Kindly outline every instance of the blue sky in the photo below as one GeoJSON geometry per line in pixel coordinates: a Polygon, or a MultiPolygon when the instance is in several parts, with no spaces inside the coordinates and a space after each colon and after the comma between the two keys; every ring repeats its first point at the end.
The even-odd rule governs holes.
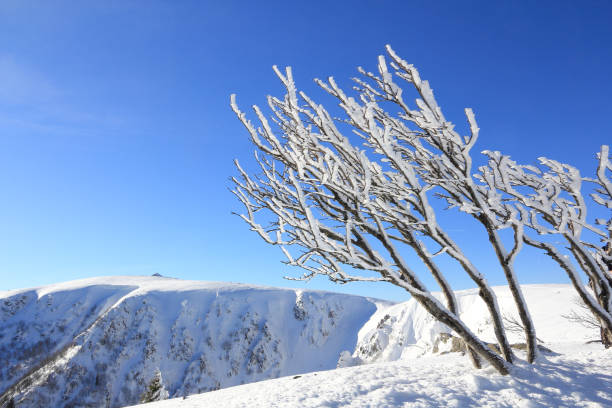
{"type": "MultiPolygon", "coordinates": [[[[282,252],[266,245],[230,212],[242,209],[228,190],[233,158],[250,161],[252,149],[242,127],[229,108],[229,94],[237,93],[240,107],[265,103],[265,94],[280,95],[282,90],[270,67],[292,65],[298,86],[324,103],[333,103],[312,85],[312,78],[332,75],[346,86],[359,65],[371,70],[389,42],[403,58],[415,64],[432,85],[448,119],[463,125],[463,107],[473,107],[482,131],[478,149],[500,150],[527,164],[544,155],[573,164],[588,173],[594,171],[594,154],[602,143],[610,143],[612,40],[612,4],[604,1],[498,2],[412,1],[262,2],[240,1],[33,1],[3,0],[0,11],[0,291],[92,276],[155,273],[187,279],[218,280],[333,290],[401,300],[407,296],[403,291],[383,285],[356,284],[337,286],[320,277],[308,283],[286,282],[281,276],[300,272],[281,265],[282,252]]],[[[479,227],[451,212],[443,218],[494,285],[504,283],[479,227]]],[[[525,283],[567,281],[551,262],[529,251],[518,260],[518,278],[525,283]]],[[[471,285],[453,272],[450,280],[459,289],[471,285]]]]}

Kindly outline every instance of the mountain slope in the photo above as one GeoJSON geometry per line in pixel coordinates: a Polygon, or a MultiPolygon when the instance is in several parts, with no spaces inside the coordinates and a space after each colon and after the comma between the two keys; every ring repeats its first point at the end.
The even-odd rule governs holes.
{"type": "Polygon", "coordinates": [[[168,400],[138,406],[138,408],[205,408],[212,407],[235,408],[284,408],[288,407],[381,408],[401,407],[420,408],[464,408],[469,407],[526,408],[562,407],[607,408],[612,406],[612,373],[612,353],[604,349],[601,344],[568,343],[563,347],[555,348],[559,355],[541,355],[533,366],[520,362],[508,376],[501,376],[489,367],[479,370],[473,369],[468,358],[457,353],[442,355],[429,355],[390,362],[382,362],[303,375],[270,380],[238,386],[188,397],[168,400]]]}
{"type": "MultiPolygon", "coordinates": [[[[527,285],[522,287],[540,339],[557,354],[542,354],[536,366],[519,365],[509,377],[500,377],[489,369],[473,371],[467,358],[457,354],[431,355],[449,350],[449,344],[440,343],[440,334],[449,330],[431,318],[414,300],[396,304],[355,296],[321,292],[259,287],[238,284],[188,281],[157,277],[115,277],[82,280],[32,289],[0,293],[0,362],[0,407],[13,398],[19,407],[118,407],[136,403],[159,371],[163,393],[171,398],[203,393],[207,394],[170,401],[162,407],[221,406],[398,406],[408,402],[414,405],[472,405],[527,406],[530,398],[553,405],[598,406],[612,395],[601,389],[611,378],[612,356],[596,345],[584,346],[585,341],[597,338],[597,333],[561,316],[579,308],[574,302],[574,290],[568,285],[527,285]],[[243,386],[238,385],[284,376],[289,378],[243,386]],[[337,364],[352,368],[320,372],[336,368],[337,364]],[[273,388],[279,386],[287,388],[281,394],[273,388]],[[564,395],[564,381],[571,395],[564,395]],[[230,390],[210,391],[236,386],[230,390]]],[[[476,290],[456,292],[462,319],[485,340],[494,341],[492,326],[476,290]]],[[[502,313],[512,318],[516,311],[507,287],[495,287],[502,313]]],[[[511,342],[522,342],[521,333],[510,333],[511,342]]]]}
{"type": "Polygon", "coordinates": [[[61,406],[123,406],[136,403],[157,371],[161,372],[163,385],[170,397],[187,395],[270,378],[307,372],[335,368],[340,351],[354,349],[359,330],[383,302],[356,296],[310,291],[258,287],[236,284],[187,281],[158,277],[115,277],[89,279],[33,289],[0,293],[0,358],[8,363],[0,366],[0,406],[13,397],[20,407],[61,406]]]}
{"type": "MultiPolygon", "coordinates": [[[[351,358],[345,356],[343,365],[353,365],[384,361],[394,361],[406,358],[417,357],[433,351],[436,345],[441,347],[439,333],[450,331],[441,323],[436,321],[412,299],[378,311],[359,332],[358,344],[351,358]]],[[[537,338],[548,344],[571,342],[584,342],[598,338],[598,330],[588,329],[564,317],[574,312],[583,313],[577,303],[577,295],[572,286],[567,284],[522,285],[523,293],[535,325],[537,338]]],[[[493,327],[485,305],[478,295],[478,289],[456,291],[461,319],[486,342],[496,343],[493,327]]],[[[513,298],[507,285],[493,288],[508,331],[508,338],[511,343],[525,342],[523,333],[519,326],[512,330],[512,321],[519,321],[513,298]]]]}
{"type": "MultiPolygon", "coordinates": [[[[571,285],[544,284],[522,286],[539,337],[552,352],[541,352],[534,365],[525,364],[523,351],[515,350],[520,360],[508,376],[502,376],[489,367],[479,370],[473,368],[468,358],[460,353],[446,354],[440,341],[440,333],[449,330],[429,316],[413,300],[378,310],[360,330],[358,343],[352,355],[344,353],[342,364],[357,366],[248,384],[180,399],[167,400],[145,405],[141,408],[189,408],[222,407],[226,408],[321,407],[347,408],[352,407],[574,407],[612,407],[612,350],[607,350],[599,343],[585,344],[587,340],[597,339],[598,332],[562,317],[580,309],[574,302],[575,295],[571,285]]],[[[462,317],[472,329],[489,342],[494,339],[490,321],[475,289],[456,292],[462,317]]],[[[516,309],[507,287],[495,287],[502,314],[515,317],[516,309]]],[[[512,343],[524,341],[520,333],[509,332],[512,343]]]]}

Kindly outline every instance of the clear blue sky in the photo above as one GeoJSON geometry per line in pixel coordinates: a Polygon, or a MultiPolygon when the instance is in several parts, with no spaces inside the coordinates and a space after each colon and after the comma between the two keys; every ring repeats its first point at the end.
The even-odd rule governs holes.
{"type": "MultiPolygon", "coordinates": [[[[326,97],[312,86],[312,78],[332,75],[345,85],[359,64],[373,70],[387,42],[429,79],[448,118],[463,124],[463,107],[473,107],[482,130],[479,149],[499,149],[525,163],[543,155],[569,162],[588,172],[594,170],[594,154],[601,144],[611,143],[612,93],[612,3],[605,1],[307,1],[41,1],[3,0],[0,4],[0,291],[92,276],[155,273],[187,279],[221,280],[334,290],[394,299],[406,298],[405,292],[387,286],[358,284],[335,286],[322,277],[305,284],[284,281],[281,276],[300,272],[281,265],[282,252],[266,245],[230,212],[242,209],[228,190],[233,158],[249,161],[252,150],[244,130],[229,108],[229,95],[237,92],[239,105],[264,104],[266,94],[282,94],[270,66],[292,65],[298,85],[325,103],[326,97]]],[[[444,218],[495,285],[503,283],[480,229],[451,212],[444,218]]],[[[528,252],[519,259],[519,279],[524,283],[566,281],[562,273],[544,259],[528,252]]],[[[452,281],[458,289],[471,285],[453,274],[452,281]]]]}

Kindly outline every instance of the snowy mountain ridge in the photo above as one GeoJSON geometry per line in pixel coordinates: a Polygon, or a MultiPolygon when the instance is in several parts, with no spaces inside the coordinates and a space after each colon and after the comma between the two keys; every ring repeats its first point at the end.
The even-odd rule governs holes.
{"type": "MultiPolygon", "coordinates": [[[[341,364],[347,367],[242,385],[196,395],[146,404],[143,408],[196,408],[213,407],[236,408],[333,407],[339,408],[392,407],[426,408],[439,407],[505,407],[512,408],[567,407],[604,408],[612,406],[612,352],[598,343],[586,342],[597,338],[599,332],[562,317],[573,312],[581,313],[571,286],[560,284],[522,285],[539,338],[553,352],[541,352],[534,365],[525,363],[525,355],[520,349],[515,351],[519,360],[508,376],[502,376],[489,366],[477,371],[473,368],[468,358],[460,353],[448,353],[437,343],[446,328],[433,320],[412,300],[378,310],[360,330],[358,342],[353,353],[343,353],[341,364]]],[[[475,289],[456,292],[463,320],[486,340],[492,341],[494,337],[484,307],[475,289]]],[[[516,310],[508,287],[494,287],[503,316],[513,319],[516,310]]],[[[521,333],[509,331],[511,342],[523,342],[521,333]]]]}
{"type": "Polygon", "coordinates": [[[316,291],[284,289],[227,283],[187,281],[160,277],[105,277],[69,282],[37,288],[0,293],[0,360],[7,363],[0,365],[0,407],[13,398],[20,407],[61,406],[117,407],[137,403],[158,369],[162,373],[163,385],[171,397],[187,395],[270,378],[335,368],[340,352],[354,348],[358,331],[374,312],[390,303],[362,297],[316,291]]]}
{"type": "MultiPolygon", "coordinates": [[[[382,371],[415,372],[397,363],[421,367],[435,353],[447,351],[439,341],[441,332],[448,332],[447,328],[434,320],[413,300],[398,304],[363,297],[316,291],[285,289],[231,283],[188,281],[159,277],[103,277],[0,293],[0,362],[0,397],[0,407],[13,398],[19,407],[119,407],[137,403],[159,371],[164,392],[172,399],[258,381],[350,366],[380,365],[382,371]]],[[[547,346],[566,343],[582,344],[598,335],[562,317],[575,309],[573,289],[568,285],[523,285],[524,293],[540,337],[547,346]]],[[[492,327],[476,290],[456,291],[462,319],[486,340],[493,341],[492,327]]],[[[507,287],[495,287],[499,305],[505,316],[512,317],[516,310],[507,287]]],[[[458,367],[470,370],[468,359],[454,354],[451,361],[462,361],[458,367]]],[[[520,333],[511,334],[511,342],[522,342],[520,333]]],[[[341,369],[337,374],[347,384],[352,383],[341,369]]],[[[378,369],[363,368],[364,372],[376,376],[378,369]]],[[[440,374],[429,370],[434,377],[440,374]]]]}

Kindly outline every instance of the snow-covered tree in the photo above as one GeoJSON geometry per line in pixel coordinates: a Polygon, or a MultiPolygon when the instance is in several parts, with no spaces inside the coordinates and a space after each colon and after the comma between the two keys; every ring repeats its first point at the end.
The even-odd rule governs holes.
{"type": "Polygon", "coordinates": [[[591,195],[592,201],[608,211],[612,209],[612,181],[610,177],[612,166],[608,146],[604,145],[598,155],[598,165],[596,178],[584,178],[576,167],[543,157],[539,158],[540,166],[520,165],[501,153],[485,151],[489,158],[489,164],[480,168],[480,180],[503,195],[506,205],[513,208],[508,214],[508,223],[520,227],[520,236],[524,243],[543,250],[566,272],[584,305],[589,309],[601,326],[601,341],[607,347],[612,346],[612,275],[610,271],[612,263],[611,243],[612,233],[612,216],[590,223],[587,217],[588,200],[583,191],[584,182],[594,184],[595,188],[591,195]],[[545,239],[549,235],[561,237],[570,253],[566,254],[558,241],[545,239]],[[587,290],[577,270],[576,264],[587,277],[591,291],[587,290]]]}
{"type": "Polygon", "coordinates": [[[234,193],[245,206],[246,214],[240,215],[267,243],[280,246],[288,259],[287,264],[305,268],[304,280],[320,273],[339,283],[355,281],[385,281],[406,289],[427,311],[457,333],[468,345],[474,366],[479,367],[481,357],[502,373],[506,373],[513,357],[494,294],[485,277],[467,257],[438,221],[429,199],[436,194],[471,215],[486,229],[491,244],[505,273],[525,331],[529,362],[534,360],[536,352],[535,331],[512,266],[522,244],[521,226],[508,223],[508,214],[514,210],[499,200],[497,191],[473,178],[471,150],[478,138],[479,130],[471,109],[465,110],[471,134],[462,137],[444,117],[427,81],[421,80],[418,71],[387,47],[393,73],[389,71],[386,58],[380,56],[377,75],[360,69],[361,77],[355,79],[357,96],[348,96],[331,77],[327,82],[316,80],[317,84],[336,99],[345,115],[337,120],[324,107],[296,89],[290,67],[284,73],[273,67],[288,92],[284,98],[268,97],[268,105],[272,112],[270,120],[257,105],[253,108],[261,125],[255,126],[237,106],[233,95],[231,106],[248,131],[255,148],[261,174],[251,175],[236,162],[240,176],[234,179],[234,193]],[[452,289],[435,259],[443,253],[455,259],[480,290],[479,292],[488,309],[503,359],[487,346],[460,320],[452,289]],[[405,248],[413,251],[436,281],[444,296],[444,304],[435,298],[406,259],[405,248]],[[508,251],[498,234],[498,230],[507,227],[514,228],[515,245],[508,251]],[[398,79],[417,92],[416,108],[404,100],[404,89],[396,83],[398,79]],[[265,227],[255,216],[262,211],[273,217],[265,227]]]}
{"type": "Polygon", "coordinates": [[[154,376],[148,385],[145,391],[142,395],[140,401],[142,403],[152,402],[167,399],[169,395],[168,391],[165,388],[163,382],[162,375],[160,370],[156,370],[156,372],[154,376]]]}

